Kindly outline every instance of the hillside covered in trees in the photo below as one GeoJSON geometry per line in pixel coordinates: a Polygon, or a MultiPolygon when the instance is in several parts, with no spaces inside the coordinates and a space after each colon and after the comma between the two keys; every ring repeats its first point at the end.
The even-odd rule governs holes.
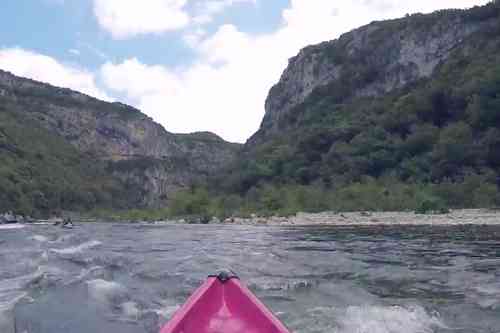
{"type": "Polygon", "coordinates": [[[178,204],[185,213],[227,214],[235,211],[243,214],[255,211],[272,214],[290,214],[297,211],[344,210],[393,210],[444,211],[448,208],[497,207],[500,203],[498,181],[500,174],[500,3],[494,1],[488,5],[467,10],[446,10],[427,15],[418,14],[395,20],[373,23],[342,36],[337,40],[309,47],[291,60],[280,81],[271,91],[266,104],[266,114],[260,130],[246,144],[240,158],[207,186],[208,190],[199,189],[184,193],[178,204]]]}
{"type": "Polygon", "coordinates": [[[57,136],[27,119],[15,112],[4,103],[0,107],[0,154],[1,158],[0,171],[0,211],[5,212],[11,210],[19,214],[39,216],[61,209],[80,211],[92,209],[97,206],[120,209],[132,208],[140,202],[139,197],[131,198],[130,193],[140,193],[139,188],[133,188],[108,175],[106,163],[82,154],[74,147],[57,136]]]}
{"type": "Polygon", "coordinates": [[[212,133],[175,134],[168,132],[161,126],[135,108],[119,103],[108,103],[74,91],[15,76],[0,69],[0,214],[9,211],[22,215],[38,216],[48,216],[65,211],[88,212],[96,209],[121,210],[164,206],[174,193],[202,180],[231,161],[241,145],[226,142],[212,133]]]}
{"type": "Polygon", "coordinates": [[[271,90],[266,101],[266,113],[259,130],[243,147],[227,143],[210,133],[179,135],[169,133],[137,110],[117,103],[105,103],[71,91],[55,88],[0,72],[0,158],[0,210],[14,209],[29,213],[47,212],[52,209],[87,210],[94,208],[117,210],[137,209],[124,214],[136,218],[159,218],[182,215],[213,216],[247,215],[254,213],[288,215],[298,211],[413,210],[419,212],[445,212],[450,208],[498,207],[500,201],[500,2],[493,1],[488,5],[467,10],[445,10],[426,15],[416,14],[395,20],[376,22],[344,34],[338,39],[307,47],[291,59],[280,80],[271,90]]]}

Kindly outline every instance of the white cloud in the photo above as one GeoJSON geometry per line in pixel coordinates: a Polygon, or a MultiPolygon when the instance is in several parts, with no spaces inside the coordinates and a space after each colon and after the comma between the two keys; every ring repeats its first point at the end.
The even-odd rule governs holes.
{"type": "Polygon", "coordinates": [[[205,24],[213,21],[214,16],[222,12],[229,7],[238,4],[245,3],[249,3],[256,4],[258,0],[204,0],[197,3],[195,11],[196,13],[194,16],[193,21],[198,24],[205,24]]]}
{"type": "Polygon", "coordinates": [[[190,20],[189,16],[185,10],[186,0],[94,0],[94,12],[100,26],[110,32],[114,38],[121,39],[132,37],[143,34],[156,33],[161,33],[182,28],[188,24],[190,20]]]}
{"type": "Polygon", "coordinates": [[[180,86],[177,76],[161,66],[146,66],[134,58],[125,61],[117,66],[109,62],[103,65],[101,69],[101,73],[105,84],[111,89],[118,92],[125,92],[132,101],[139,102],[143,97],[161,93],[172,96],[176,95],[180,93],[180,86]]]}
{"type": "MultiPolygon", "coordinates": [[[[249,135],[242,130],[253,120],[253,130],[258,125],[259,119],[254,119],[254,112],[242,112],[247,110],[244,104],[250,101],[260,101],[262,97],[262,90],[256,91],[244,91],[246,86],[240,86],[240,75],[238,71],[229,70],[225,75],[221,75],[220,70],[204,63],[199,63],[185,70],[170,70],[161,66],[148,66],[141,63],[136,59],[131,59],[118,64],[107,63],[103,66],[101,71],[105,84],[111,89],[120,93],[125,93],[133,104],[162,124],[171,132],[189,132],[207,130],[223,135],[227,139],[241,141],[249,135]],[[228,109],[225,105],[232,105],[235,109],[228,109]]],[[[250,77],[245,80],[256,80],[250,77]]]]}
{"type": "Polygon", "coordinates": [[[237,27],[232,25],[221,26],[216,33],[201,40],[204,35],[185,38],[198,54],[198,59],[192,66],[182,69],[174,69],[161,66],[146,66],[134,58],[118,64],[106,63],[101,72],[109,88],[125,94],[140,108],[172,132],[188,132],[200,130],[214,131],[228,140],[243,142],[257,129],[264,114],[264,102],[270,87],[277,82],[290,57],[294,56],[304,46],[336,38],[342,33],[374,20],[403,16],[407,13],[426,12],[449,7],[469,7],[488,2],[469,0],[422,0],[415,2],[395,0],[291,0],[290,7],[283,11],[283,22],[281,27],[273,33],[255,36],[239,31],[237,27]]]}
{"type": "Polygon", "coordinates": [[[94,6],[94,13],[100,26],[104,29],[111,33],[114,38],[119,39],[124,39],[146,34],[157,34],[189,27],[190,23],[199,26],[212,22],[214,17],[233,5],[244,3],[251,3],[256,4],[256,0],[140,0],[93,0],[94,6]],[[191,13],[188,13],[187,3],[192,4],[191,13]]]}
{"type": "Polygon", "coordinates": [[[189,46],[193,48],[200,44],[200,43],[207,34],[206,30],[200,27],[199,27],[194,30],[184,35],[184,42],[189,46]]]}
{"type": "Polygon", "coordinates": [[[96,86],[94,74],[85,70],[62,64],[50,57],[18,48],[0,49],[0,69],[11,72],[18,76],[25,77],[44,82],[60,87],[66,87],[89,95],[104,100],[111,101],[110,97],[96,86]]]}

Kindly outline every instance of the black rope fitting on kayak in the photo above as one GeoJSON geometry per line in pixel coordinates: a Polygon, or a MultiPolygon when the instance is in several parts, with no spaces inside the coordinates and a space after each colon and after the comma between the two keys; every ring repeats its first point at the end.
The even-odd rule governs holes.
{"type": "Polygon", "coordinates": [[[214,275],[209,275],[209,277],[215,277],[222,283],[224,283],[232,279],[239,279],[239,277],[233,271],[229,270],[221,270],[218,274],[214,275]]]}

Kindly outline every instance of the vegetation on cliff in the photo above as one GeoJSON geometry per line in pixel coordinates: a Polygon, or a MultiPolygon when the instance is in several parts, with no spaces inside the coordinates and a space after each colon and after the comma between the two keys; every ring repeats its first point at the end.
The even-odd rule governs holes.
{"type": "MultiPolygon", "coordinates": [[[[184,212],[192,212],[191,204],[199,202],[197,213],[256,212],[286,214],[298,211],[341,210],[389,210],[444,211],[446,207],[491,207],[500,205],[500,196],[497,185],[500,175],[500,3],[493,3],[467,11],[443,11],[428,15],[416,15],[399,20],[382,22],[375,35],[379,40],[390,39],[402,25],[410,25],[422,30],[421,34],[438,22],[459,16],[467,21],[489,21],[481,29],[471,35],[452,51],[449,57],[440,63],[432,75],[385,94],[377,96],[360,96],[355,93],[368,83],[384,79],[384,74],[368,54],[349,57],[346,50],[325,45],[320,56],[334,57],[348,73],[341,79],[316,89],[274,126],[279,129],[275,134],[248,144],[238,161],[207,186],[213,190],[209,202],[199,200],[201,190],[182,195],[180,199],[186,201],[184,212]],[[223,203],[225,198],[231,198],[229,205],[223,203]]],[[[377,40],[369,40],[374,49],[378,46],[377,40]]]]}
{"type": "MultiPolygon", "coordinates": [[[[500,206],[500,4],[495,0],[488,5],[465,11],[449,10],[427,15],[412,15],[402,19],[376,23],[336,40],[309,48],[315,54],[292,60],[334,63],[338,67],[316,66],[316,70],[333,70],[335,74],[322,76],[330,81],[319,85],[286,112],[278,108],[286,96],[302,89],[300,84],[310,84],[309,77],[298,85],[291,84],[289,78],[301,77],[288,70],[287,82],[293,89],[282,94],[286,83],[280,82],[274,87],[268,104],[276,107],[275,114],[268,113],[259,132],[249,141],[237,159],[213,176],[239,148],[209,133],[175,136],[171,134],[163,141],[177,150],[167,151],[163,144],[158,146],[159,154],[115,162],[95,159],[81,152],[35,120],[38,112],[25,119],[13,100],[0,100],[0,158],[0,210],[17,209],[31,214],[56,207],[64,209],[113,208],[124,209],[141,207],[148,190],[137,186],[147,181],[154,190],[165,188],[156,180],[162,177],[171,182],[170,172],[178,172],[175,189],[185,189],[174,195],[160,196],[167,208],[155,210],[132,210],[123,215],[138,218],[162,218],[181,215],[212,216],[248,215],[254,213],[288,215],[299,211],[404,210],[445,212],[449,208],[467,208],[500,206]],[[406,49],[412,45],[419,48],[401,66],[402,38],[406,49]],[[450,30],[462,37],[455,39],[453,34],[439,39],[450,30]],[[433,68],[424,76],[420,67],[433,68]],[[148,177],[136,170],[150,170],[148,177]],[[397,85],[388,85],[395,78],[399,80],[397,85]],[[407,41],[401,31],[411,34],[407,41]],[[188,173],[203,177],[188,177],[188,173]]],[[[128,108],[124,118],[135,120],[140,113],[128,108]]],[[[59,106],[78,102],[63,94],[59,106]]],[[[121,147],[129,148],[130,135],[125,136],[121,147]]],[[[33,89],[28,95],[45,94],[46,90],[33,89]]],[[[34,101],[29,107],[36,111],[34,101]]]]}
{"type": "Polygon", "coordinates": [[[133,208],[138,199],[129,197],[138,192],[108,175],[105,170],[106,163],[81,154],[70,144],[24,117],[7,103],[1,103],[0,108],[0,211],[7,211],[12,210],[18,214],[40,217],[47,216],[55,210],[68,210],[81,211],[91,209],[97,206],[119,209],[133,208]]]}
{"type": "Polygon", "coordinates": [[[164,128],[136,109],[119,103],[108,103],[73,91],[18,77],[0,70],[0,211],[13,211],[17,214],[26,215],[45,216],[61,210],[84,211],[91,209],[111,209],[148,208],[162,205],[172,193],[206,177],[234,157],[241,145],[228,143],[211,133],[198,133],[179,135],[167,132],[164,128]]]}

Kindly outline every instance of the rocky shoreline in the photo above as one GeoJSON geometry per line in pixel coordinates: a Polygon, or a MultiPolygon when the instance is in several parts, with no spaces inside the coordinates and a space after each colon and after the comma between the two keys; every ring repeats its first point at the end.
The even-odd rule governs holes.
{"type": "Polygon", "coordinates": [[[334,212],[312,213],[299,213],[290,217],[263,217],[253,216],[249,218],[230,218],[223,221],[212,220],[211,223],[228,225],[258,225],[281,226],[359,226],[394,225],[406,225],[410,226],[419,225],[448,225],[452,226],[461,225],[500,225],[500,210],[482,209],[463,209],[459,210],[453,210],[446,214],[416,214],[412,212],[361,212],[339,213],[334,212]]]}
{"type": "MultiPolygon", "coordinates": [[[[445,214],[417,214],[413,212],[342,212],[300,213],[288,217],[274,216],[263,217],[253,214],[249,217],[232,217],[222,220],[214,217],[210,220],[203,220],[199,218],[189,219],[173,219],[157,221],[123,220],[119,222],[130,223],[143,223],[160,225],[165,224],[196,224],[274,226],[388,226],[392,225],[409,226],[427,225],[433,226],[488,225],[500,225],[500,209],[457,209],[445,214]]],[[[39,220],[23,218],[8,222],[0,220],[0,224],[55,224],[59,219],[39,220]]],[[[118,222],[114,220],[75,217],[75,221],[80,223],[93,222],[118,222]]]]}
{"type": "Polygon", "coordinates": [[[16,215],[10,211],[9,212],[3,213],[0,214],[0,224],[14,224],[31,223],[36,222],[31,216],[16,215]]]}

